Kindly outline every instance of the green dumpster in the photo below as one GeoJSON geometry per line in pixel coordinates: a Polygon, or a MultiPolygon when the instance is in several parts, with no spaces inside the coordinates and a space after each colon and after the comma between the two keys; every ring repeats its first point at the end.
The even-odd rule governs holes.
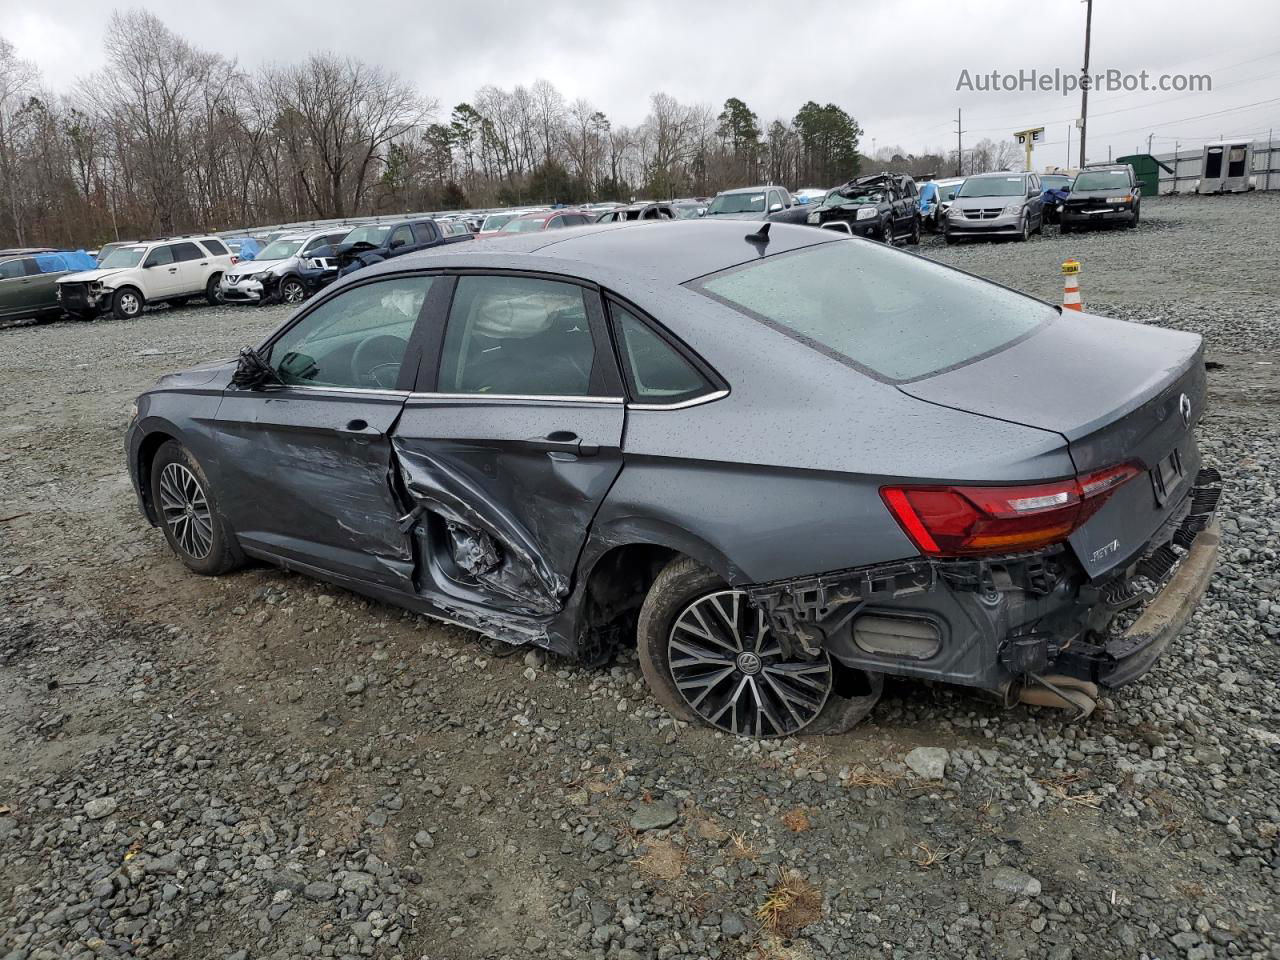
{"type": "Polygon", "coordinates": [[[1159,191],[1159,177],[1161,167],[1172,173],[1172,169],[1149,154],[1135,154],[1119,157],[1116,162],[1129,165],[1133,168],[1136,178],[1140,184],[1140,195],[1145,196],[1157,196],[1159,191]]]}

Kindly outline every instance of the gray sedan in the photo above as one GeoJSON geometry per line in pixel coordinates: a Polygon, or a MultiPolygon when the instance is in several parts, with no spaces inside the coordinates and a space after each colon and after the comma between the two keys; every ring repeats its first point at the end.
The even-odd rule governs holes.
{"type": "Polygon", "coordinates": [[[1193,431],[1204,407],[1205,377],[1199,336],[1062,311],[1056,307],[883,245],[808,228],[730,220],[585,227],[454,246],[380,263],[330,287],[241,357],[167,376],[139,398],[127,438],[128,465],[143,511],[190,570],[217,576],[255,557],[514,643],[601,663],[618,644],[638,643],[642,669],[656,697],[677,716],[752,737],[842,731],[868,714],[887,674],[963,685],[1015,699],[1088,711],[1100,692],[1143,675],[1189,615],[1214,566],[1218,475],[1201,467],[1193,431]],[[1116,613],[1147,603],[1128,630],[1112,629],[1116,613]]]}

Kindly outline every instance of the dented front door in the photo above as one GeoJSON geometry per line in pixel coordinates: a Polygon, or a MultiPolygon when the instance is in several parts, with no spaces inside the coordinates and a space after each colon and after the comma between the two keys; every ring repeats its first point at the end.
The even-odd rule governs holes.
{"type": "Polygon", "coordinates": [[[407,402],[392,441],[400,481],[414,506],[420,592],[445,605],[461,601],[531,616],[559,611],[569,593],[577,560],[594,516],[620,469],[625,406],[597,290],[560,279],[522,275],[468,275],[458,277],[448,318],[415,392],[407,402]]]}

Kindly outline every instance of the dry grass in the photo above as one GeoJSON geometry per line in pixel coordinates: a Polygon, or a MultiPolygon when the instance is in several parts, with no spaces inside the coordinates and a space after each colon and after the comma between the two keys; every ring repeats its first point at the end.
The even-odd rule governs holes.
{"type": "Polygon", "coordinates": [[[1042,779],[1038,781],[1044,788],[1059,799],[1067,803],[1097,809],[1102,805],[1104,798],[1099,794],[1091,792],[1072,794],[1069,790],[1070,786],[1084,778],[1084,774],[1069,774],[1058,778],[1042,779]]]}
{"type": "Polygon", "coordinates": [[[757,911],[757,919],[769,931],[781,936],[790,936],[821,918],[823,899],[821,893],[802,877],[793,872],[772,888],[767,898],[757,911]]]}
{"type": "Polygon", "coordinates": [[[729,843],[726,848],[726,854],[730,857],[736,859],[745,859],[754,861],[758,857],[758,852],[748,839],[745,833],[732,833],[729,837],[729,843]]]}
{"type": "Polygon", "coordinates": [[[645,842],[642,854],[631,862],[643,873],[656,879],[670,882],[679,879],[683,874],[688,855],[684,850],[665,840],[655,840],[645,842]]]}
{"type": "Polygon", "coordinates": [[[927,869],[945,861],[963,850],[963,845],[947,851],[933,848],[923,841],[916,844],[915,849],[920,855],[913,858],[913,863],[922,868],[927,869]]]}
{"type": "Polygon", "coordinates": [[[811,823],[807,813],[803,808],[797,807],[783,814],[780,819],[783,825],[789,830],[795,833],[805,832],[811,828],[811,823]]]}
{"type": "Polygon", "coordinates": [[[865,768],[858,768],[850,771],[849,777],[843,783],[849,787],[865,788],[874,787],[889,789],[897,786],[901,778],[892,774],[881,771],[875,771],[865,768]]]}

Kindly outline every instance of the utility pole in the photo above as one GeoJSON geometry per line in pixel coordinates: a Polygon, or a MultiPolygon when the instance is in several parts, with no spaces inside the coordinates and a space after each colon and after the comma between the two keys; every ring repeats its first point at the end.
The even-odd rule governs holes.
{"type": "Polygon", "coordinates": [[[1090,82],[1089,68],[1090,56],[1092,0],[1084,0],[1087,5],[1084,59],[1082,74],[1081,131],[1079,153],[1079,168],[1084,169],[1086,161],[1086,142],[1088,94],[1090,82]]]}
{"type": "Polygon", "coordinates": [[[1151,154],[1152,147],[1152,143],[1154,134],[1153,133],[1148,135],[1148,148],[1147,153],[1151,154]]]}
{"type": "Polygon", "coordinates": [[[956,124],[957,126],[957,157],[956,176],[963,176],[962,166],[963,168],[962,151],[962,136],[961,109],[958,107],[956,124]]]}
{"type": "Polygon", "coordinates": [[[1068,127],[1067,140],[1067,162],[1064,169],[1069,169],[1071,166],[1071,159],[1072,155],[1071,150],[1071,139],[1072,127],[1069,123],[1068,127]]]}

